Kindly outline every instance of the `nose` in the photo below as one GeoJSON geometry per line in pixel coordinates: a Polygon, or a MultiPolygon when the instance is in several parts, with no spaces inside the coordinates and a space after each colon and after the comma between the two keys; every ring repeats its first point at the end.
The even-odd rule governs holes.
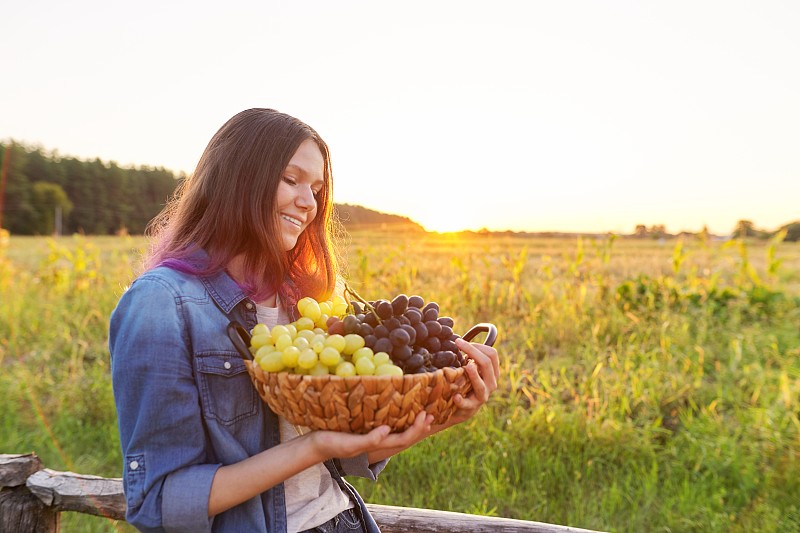
{"type": "Polygon", "coordinates": [[[295,201],[296,205],[300,208],[308,211],[314,209],[316,206],[316,201],[314,197],[314,193],[310,186],[304,186],[299,188],[295,201]]]}

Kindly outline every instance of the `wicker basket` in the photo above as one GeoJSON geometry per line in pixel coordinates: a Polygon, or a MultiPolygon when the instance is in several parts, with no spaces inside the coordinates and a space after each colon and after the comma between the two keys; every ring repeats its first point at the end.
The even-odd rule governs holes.
{"type": "Polygon", "coordinates": [[[411,426],[418,413],[423,409],[434,416],[434,424],[444,423],[457,410],[452,397],[457,393],[466,396],[472,389],[470,381],[463,368],[445,368],[435,372],[397,376],[364,376],[342,377],[332,375],[320,376],[297,375],[285,372],[273,373],[265,372],[256,364],[251,361],[245,361],[249,373],[260,396],[274,412],[286,418],[290,423],[318,430],[329,430],[353,433],[366,433],[381,425],[389,425],[393,432],[400,432],[411,426]]]}

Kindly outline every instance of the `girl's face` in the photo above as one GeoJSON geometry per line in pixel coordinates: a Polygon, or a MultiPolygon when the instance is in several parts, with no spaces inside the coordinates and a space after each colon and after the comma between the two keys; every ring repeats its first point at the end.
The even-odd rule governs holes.
{"type": "Polygon", "coordinates": [[[314,140],[308,139],[301,144],[295,153],[284,171],[278,187],[276,200],[278,221],[285,251],[289,251],[294,248],[300,235],[313,220],[317,213],[317,196],[324,186],[324,160],[322,154],[314,140]]]}

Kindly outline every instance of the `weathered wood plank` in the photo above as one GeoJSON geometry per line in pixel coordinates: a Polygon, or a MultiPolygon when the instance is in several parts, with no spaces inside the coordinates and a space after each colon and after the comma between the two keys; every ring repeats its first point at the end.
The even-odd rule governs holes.
{"type": "Polygon", "coordinates": [[[27,490],[25,486],[9,487],[0,489],[0,532],[51,533],[57,533],[60,525],[60,514],[49,508],[41,501],[27,490]]]}
{"type": "Polygon", "coordinates": [[[33,453],[27,454],[0,454],[0,489],[6,487],[14,487],[24,485],[29,476],[43,468],[41,460],[33,453]]]}
{"type": "MultiPolygon", "coordinates": [[[[383,533],[437,533],[452,532],[475,533],[598,533],[584,529],[536,522],[424,509],[366,504],[383,533]]],[[[125,519],[125,501],[120,478],[106,478],[44,469],[28,477],[27,488],[47,505],[58,511],[76,511],[121,520],[125,519]]]]}
{"type": "Polygon", "coordinates": [[[445,511],[367,504],[367,506],[383,533],[438,533],[453,532],[476,533],[598,533],[585,529],[529,521],[495,517],[490,517],[445,511]]]}
{"type": "Polygon", "coordinates": [[[126,507],[121,478],[109,478],[43,469],[30,476],[26,484],[29,490],[47,505],[58,511],[72,511],[86,513],[116,519],[124,520],[126,507]]]}

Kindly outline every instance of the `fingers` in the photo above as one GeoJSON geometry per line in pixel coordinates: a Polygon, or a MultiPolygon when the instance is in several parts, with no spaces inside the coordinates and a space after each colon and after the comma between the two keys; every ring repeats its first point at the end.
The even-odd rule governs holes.
{"type": "MultiPolygon", "coordinates": [[[[499,359],[495,349],[485,345],[467,342],[462,339],[457,339],[456,342],[458,348],[477,364],[477,370],[480,375],[479,378],[484,382],[489,394],[497,388],[497,382],[499,375],[499,359]]],[[[467,365],[466,369],[474,387],[475,383],[474,374],[469,374],[469,367],[472,365],[467,365]]]]}

